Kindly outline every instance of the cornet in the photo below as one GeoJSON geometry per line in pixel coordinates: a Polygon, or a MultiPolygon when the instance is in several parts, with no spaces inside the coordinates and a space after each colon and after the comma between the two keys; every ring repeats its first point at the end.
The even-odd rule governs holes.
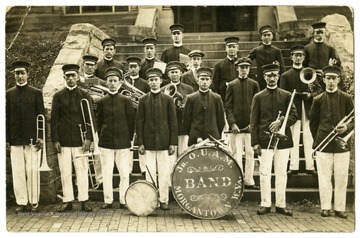
{"type": "Polygon", "coordinates": [[[177,86],[171,83],[166,86],[165,86],[164,90],[164,94],[168,95],[174,98],[174,102],[176,107],[179,109],[183,109],[185,105],[186,99],[186,97],[185,97],[177,91],[177,86]]]}

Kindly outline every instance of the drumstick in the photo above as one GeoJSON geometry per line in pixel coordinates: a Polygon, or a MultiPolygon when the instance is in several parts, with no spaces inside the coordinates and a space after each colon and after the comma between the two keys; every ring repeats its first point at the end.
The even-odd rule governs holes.
{"type": "Polygon", "coordinates": [[[145,165],[148,173],[149,173],[149,175],[152,181],[154,186],[158,189],[158,187],[157,187],[153,178],[147,166],[148,165],[145,165]]]}

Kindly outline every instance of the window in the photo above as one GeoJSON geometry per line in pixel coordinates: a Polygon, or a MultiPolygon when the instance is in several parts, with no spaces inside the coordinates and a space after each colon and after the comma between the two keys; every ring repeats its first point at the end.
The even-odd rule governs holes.
{"type": "Polygon", "coordinates": [[[67,14],[84,14],[103,13],[112,13],[123,12],[136,11],[138,10],[138,6],[67,6],[65,7],[64,8],[64,13],[67,14]]]}

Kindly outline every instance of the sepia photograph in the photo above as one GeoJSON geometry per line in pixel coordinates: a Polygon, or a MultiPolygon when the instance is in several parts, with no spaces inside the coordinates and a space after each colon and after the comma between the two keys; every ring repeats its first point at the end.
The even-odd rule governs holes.
{"type": "Polygon", "coordinates": [[[169,2],[160,5],[98,2],[68,2],[47,5],[7,3],[3,8],[5,18],[4,31],[5,54],[3,62],[5,81],[2,90],[4,102],[4,174],[3,218],[1,232],[5,236],[50,233],[55,235],[120,232],[136,236],[145,233],[177,233],[211,235],[215,232],[259,234],[356,234],[355,110],[354,17],[356,8],[347,5],[295,5],[254,5],[250,2],[222,2],[179,5],[169,2]]]}

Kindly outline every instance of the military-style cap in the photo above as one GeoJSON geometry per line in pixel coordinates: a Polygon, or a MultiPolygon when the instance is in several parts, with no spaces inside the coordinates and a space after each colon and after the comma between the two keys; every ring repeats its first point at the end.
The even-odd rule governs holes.
{"type": "Polygon", "coordinates": [[[184,26],[181,24],[174,24],[169,27],[169,28],[171,32],[175,31],[179,31],[184,32],[184,26]]]}
{"type": "Polygon", "coordinates": [[[78,73],[78,72],[80,68],[80,66],[76,64],[67,64],[63,65],[62,69],[64,74],[69,74],[78,73]]]}
{"type": "Polygon", "coordinates": [[[128,64],[128,65],[133,64],[134,64],[140,65],[141,59],[139,57],[133,56],[129,56],[131,57],[127,57],[126,60],[128,64]]]}
{"type": "Polygon", "coordinates": [[[297,53],[301,53],[305,54],[305,47],[302,45],[295,45],[290,48],[290,53],[292,54],[297,53]]]}
{"type": "Polygon", "coordinates": [[[157,68],[149,68],[146,72],[146,76],[147,80],[148,78],[157,76],[161,77],[163,73],[162,73],[161,69],[157,68]]]}
{"type": "Polygon", "coordinates": [[[142,42],[144,46],[149,45],[156,45],[157,44],[157,40],[154,38],[144,38],[142,41],[142,42]]]}
{"type": "Polygon", "coordinates": [[[112,38],[107,38],[105,39],[101,42],[101,43],[103,47],[109,45],[115,46],[116,45],[116,41],[112,38]]]}
{"type": "Polygon", "coordinates": [[[237,37],[231,36],[233,37],[228,37],[224,39],[226,45],[231,44],[236,44],[238,43],[240,39],[237,37]]]}
{"type": "Polygon", "coordinates": [[[266,73],[272,71],[280,71],[280,66],[277,64],[267,64],[263,66],[262,67],[263,73],[266,73]]]}
{"type": "Polygon", "coordinates": [[[183,71],[184,66],[181,62],[177,61],[172,61],[168,63],[166,67],[167,72],[168,71],[178,69],[181,71],[183,71]]]}
{"type": "Polygon", "coordinates": [[[325,22],[320,22],[312,24],[312,28],[315,30],[316,29],[321,29],[325,28],[326,24],[325,22]]]}
{"type": "Polygon", "coordinates": [[[190,57],[203,57],[206,55],[200,50],[193,50],[187,55],[190,57]]]}
{"type": "Polygon", "coordinates": [[[97,57],[93,55],[85,55],[82,57],[84,62],[88,64],[96,64],[98,60],[98,57],[97,57]]]}
{"type": "Polygon", "coordinates": [[[341,69],[337,66],[326,66],[321,70],[323,71],[323,75],[325,76],[327,75],[340,76],[341,74],[341,69]]]}
{"type": "Polygon", "coordinates": [[[252,63],[251,59],[246,57],[241,57],[243,58],[239,58],[235,63],[235,66],[242,65],[246,65],[250,66],[252,63]]]}
{"type": "Polygon", "coordinates": [[[317,75],[318,76],[323,77],[323,71],[320,69],[316,69],[315,71],[317,75]]]}
{"type": "Polygon", "coordinates": [[[122,70],[118,69],[120,68],[112,67],[110,67],[106,69],[105,72],[105,78],[109,77],[110,76],[118,76],[120,80],[121,78],[122,80],[123,75],[122,70]]]}
{"type": "Polygon", "coordinates": [[[25,61],[18,60],[18,61],[13,62],[11,65],[12,69],[15,71],[19,71],[28,70],[29,66],[30,68],[30,63],[29,63],[25,61]]]}
{"type": "Polygon", "coordinates": [[[272,26],[270,25],[265,25],[263,26],[259,29],[259,31],[260,35],[265,34],[263,33],[269,32],[273,33],[274,32],[272,26]]]}
{"type": "Polygon", "coordinates": [[[212,79],[213,75],[213,72],[211,68],[207,67],[200,67],[197,71],[197,75],[198,77],[203,76],[210,76],[212,79]]]}

